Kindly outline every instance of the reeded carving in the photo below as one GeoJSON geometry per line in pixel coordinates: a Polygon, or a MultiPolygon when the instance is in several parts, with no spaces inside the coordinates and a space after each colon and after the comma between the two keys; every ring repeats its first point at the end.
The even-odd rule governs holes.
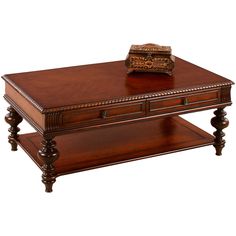
{"type": "Polygon", "coordinates": [[[11,145],[11,150],[13,151],[17,151],[17,143],[16,141],[18,137],[18,133],[20,130],[21,129],[17,127],[19,123],[21,123],[23,119],[22,118],[14,109],[12,106],[11,106],[6,109],[10,112],[5,116],[5,120],[10,126],[11,127],[7,130],[11,133],[10,134],[8,137],[8,141],[11,145]]]}
{"type": "Polygon", "coordinates": [[[225,118],[226,114],[227,114],[224,110],[224,108],[219,108],[214,112],[215,116],[215,117],[212,118],[211,121],[212,126],[216,128],[216,131],[213,133],[215,137],[214,142],[214,146],[216,150],[216,155],[220,156],[221,154],[222,156],[222,149],[223,149],[225,145],[225,140],[222,138],[226,135],[225,134],[222,130],[228,126],[229,124],[229,122],[227,118],[225,118]]]}
{"type": "Polygon", "coordinates": [[[59,128],[62,123],[62,114],[59,112],[54,112],[50,113],[47,113],[46,116],[46,130],[52,130],[58,128],[59,128]]]}
{"type": "Polygon", "coordinates": [[[221,90],[221,101],[222,103],[227,102],[231,102],[231,87],[222,87],[221,90]]]}
{"type": "Polygon", "coordinates": [[[50,139],[44,139],[42,142],[42,147],[40,151],[39,149],[38,156],[42,161],[43,159],[44,164],[42,168],[43,169],[42,180],[42,181],[45,185],[45,191],[48,192],[52,192],[52,187],[56,180],[56,175],[55,171],[54,162],[58,159],[59,155],[59,153],[57,149],[55,148],[56,144],[56,143],[54,140],[50,139]]]}

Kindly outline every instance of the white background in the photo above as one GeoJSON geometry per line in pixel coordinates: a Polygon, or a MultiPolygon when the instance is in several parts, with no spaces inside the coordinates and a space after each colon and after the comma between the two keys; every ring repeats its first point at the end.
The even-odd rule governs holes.
{"type": "MultiPolygon", "coordinates": [[[[54,185],[54,193],[46,194],[41,179],[41,172],[20,148],[18,152],[11,152],[7,142],[8,126],[4,121],[7,104],[2,98],[0,104],[0,113],[2,118],[0,122],[0,182],[1,186],[0,199],[0,234],[5,236],[14,235],[104,235],[152,235],[171,236],[175,235],[188,236],[212,235],[217,236],[236,236],[236,186],[235,129],[235,105],[226,109],[231,126],[225,130],[227,143],[222,157],[216,157],[213,147],[207,147],[110,167],[60,177],[54,185]]],[[[236,18],[233,0],[163,1],[156,0],[134,1],[89,0],[85,1],[52,1],[0,0],[0,74],[26,71],[123,59],[125,58],[131,44],[141,44],[149,42],[172,46],[174,54],[235,81],[236,75],[235,65],[236,39],[234,34],[236,18]]],[[[215,131],[210,124],[213,110],[183,116],[209,132],[215,131]]],[[[24,121],[20,127],[24,133],[33,129],[24,121]]],[[[0,94],[4,95],[4,82],[0,82],[0,94]]],[[[235,101],[234,90],[231,97],[235,101]]]]}

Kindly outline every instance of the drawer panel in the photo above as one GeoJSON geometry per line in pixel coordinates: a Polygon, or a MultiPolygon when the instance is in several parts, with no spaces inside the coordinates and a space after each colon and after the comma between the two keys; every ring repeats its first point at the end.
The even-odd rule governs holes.
{"type": "Polygon", "coordinates": [[[110,117],[124,115],[128,115],[142,112],[143,110],[144,112],[144,108],[142,103],[138,103],[130,105],[129,105],[117,107],[114,107],[103,110],[102,112],[105,111],[107,112],[107,115],[105,116],[110,117]]]}
{"type": "Polygon", "coordinates": [[[195,107],[196,103],[199,106],[203,106],[215,104],[219,102],[220,100],[220,91],[218,90],[214,90],[216,91],[211,91],[203,93],[199,93],[182,96],[173,98],[151,100],[150,103],[150,109],[148,109],[152,112],[153,111],[165,110],[174,109],[176,108],[177,110],[182,109],[188,108],[195,107]]]}
{"type": "Polygon", "coordinates": [[[89,110],[85,111],[81,110],[82,111],[75,111],[65,112],[63,115],[63,124],[70,123],[77,123],[81,122],[86,121],[97,119],[101,118],[100,117],[100,113],[99,110],[89,110]]]}
{"type": "Polygon", "coordinates": [[[217,91],[219,90],[208,93],[201,94],[189,96],[187,98],[189,103],[192,104],[190,103],[202,102],[217,101],[219,98],[219,91],[217,91]]]}
{"type": "Polygon", "coordinates": [[[109,120],[113,120],[131,116],[131,117],[139,115],[144,115],[145,113],[145,103],[143,102],[135,102],[137,103],[119,105],[109,106],[105,106],[99,109],[98,108],[72,111],[65,112],[63,115],[63,125],[71,125],[79,123],[90,122],[97,122],[101,121],[101,122],[109,120]]]}
{"type": "Polygon", "coordinates": [[[161,100],[157,101],[153,100],[155,101],[150,101],[150,111],[158,110],[161,109],[165,109],[171,107],[175,107],[183,104],[183,99],[181,98],[175,98],[173,99],[161,100]]]}

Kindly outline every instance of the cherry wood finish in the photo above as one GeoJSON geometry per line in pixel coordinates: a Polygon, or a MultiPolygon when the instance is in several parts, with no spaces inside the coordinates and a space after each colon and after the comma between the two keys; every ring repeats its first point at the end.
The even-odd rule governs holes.
{"type": "Polygon", "coordinates": [[[23,120],[21,116],[15,111],[13,107],[9,106],[7,110],[10,112],[5,116],[5,120],[10,126],[11,127],[7,130],[11,133],[10,134],[8,137],[8,141],[11,145],[11,150],[13,151],[17,151],[17,141],[19,136],[18,133],[20,130],[21,129],[17,127],[22,121],[23,120]]]}
{"type": "Polygon", "coordinates": [[[10,96],[13,100],[9,103],[13,103],[16,104],[17,107],[21,107],[19,108],[24,111],[25,115],[27,115],[28,119],[32,120],[29,122],[31,123],[35,123],[35,125],[42,127],[42,129],[46,127],[44,126],[45,120],[45,116],[41,114],[42,113],[29,102],[31,101],[26,100],[15,88],[8,84],[6,84],[6,90],[5,88],[6,93],[6,97],[7,95],[10,100],[10,96]]]}
{"type": "Polygon", "coordinates": [[[222,150],[225,145],[225,140],[222,138],[226,135],[225,134],[222,130],[227,127],[228,127],[229,123],[228,119],[226,118],[225,117],[227,113],[224,110],[224,108],[219,108],[214,112],[215,116],[215,117],[212,118],[211,121],[212,126],[216,128],[216,130],[214,133],[215,137],[214,142],[214,146],[216,150],[216,155],[220,156],[221,154],[222,156],[222,150]]]}
{"type": "Polygon", "coordinates": [[[58,158],[59,157],[59,153],[57,149],[55,148],[56,144],[56,143],[54,140],[50,139],[44,139],[41,144],[42,144],[42,148],[39,150],[37,154],[38,154],[37,157],[42,160],[43,163],[42,168],[43,173],[42,176],[42,181],[45,185],[46,189],[44,190],[47,192],[52,192],[52,187],[56,180],[56,177],[54,163],[58,158]]]}
{"type": "Polygon", "coordinates": [[[169,76],[164,74],[146,73],[134,73],[127,75],[127,70],[123,61],[103,63],[91,65],[79,66],[32,72],[21,73],[2,76],[6,83],[6,90],[5,99],[40,133],[44,136],[52,135],[56,136],[89,128],[105,126],[109,124],[118,124],[153,117],[159,117],[165,115],[180,114],[213,108],[217,108],[220,104],[226,106],[231,104],[230,91],[232,83],[231,81],[176,57],[176,63],[173,76],[169,76]]]}
{"type": "MultiPolygon", "coordinates": [[[[141,121],[128,124],[103,128],[97,129],[93,129],[80,133],[75,133],[56,137],[55,140],[60,151],[60,157],[54,162],[55,166],[55,172],[53,176],[58,176],[66,174],[95,168],[144,158],[155,155],[158,155],[214,144],[214,137],[183,119],[178,117],[171,117],[141,121]]],[[[20,135],[19,144],[25,149],[36,164],[44,171],[45,169],[43,160],[37,156],[37,152],[40,148],[41,137],[37,132],[28,134],[20,135]]],[[[47,153],[45,159],[49,155],[56,152],[48,149],[42,153],[47,153]]]]}
{"type": "Polygon", "coordinates": [[[220,155],[225,143],[223,139],[224,134],[222,129],[227,127],[228,123],[223,108],[232,104],[230,93],[233,82],[223,77],[176,57],[175,67],[172,75],[149,73],[134,73],[128,74],[124,61],[120,61],[31,72],[3,75],[6,86],[4,97],[11,106],[5,120],[11,125],[9,141],[15,151],[18,142],[43,171],[42,180],[46,187],[46,192],[51,192],[53,183],[59,175],[136,159],[166,153],[207,145],[214,144],[217,155],[220,155]],[[215,139],[193,126],[177,117],[181,114],[209,109],[217,109],[211,123],[216,128],[215,139]],[[36,129],[37,133],[18,136],[18,125],[23,117],[36,129]]]}
{"type": "Polygon", "coordinates": [[[164,74],[146,73],[135,73],[127,75],[127,69],[123,61],[112,62],[89,65],[78,66],[40,71],[5,75],[3,78],[19,92],[26,96],[29,100],[34,101],[35,105],[41,110],[45,112],[53,108],[69,108],[74,105],[94,105],[99,102],[111,101],[116,104],[122,98],[128,97],[135,99],[135,96],[145,95],[170,90],[181,90],[189,88],[205,87],[223,83],[231,83],[230,81],[220,76],[194,65],[179,58],[176,58],[173,76],[169,76],[164,74]]]}

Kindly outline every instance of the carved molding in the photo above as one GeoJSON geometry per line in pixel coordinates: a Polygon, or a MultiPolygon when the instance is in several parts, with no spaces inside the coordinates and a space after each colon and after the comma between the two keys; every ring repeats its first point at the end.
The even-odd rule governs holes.
{"type": "Polygon", "coordinates": [[[194,87],[190,88],[182,89],[169,90],[161,92],[152,93],[140,95],[136,95],[127,97],[123,97],[115,99],[107,100],[98,102],[81,104],[77,105],[66,106],[62,107],[45,109],[44,108],[43,113],[53,112],[60,111],[74,110],[77,109],[94,107],[119,103],[146,99],[150,98],[161,97],[178,94],[189,92],[199,91],[204,90],[221,87],[230,86],[234,83],[232,82],[225,82],[227,83],[222,83],[205,86],[194,87]]]}
{"type": "Polygon", "coordinates": [[[62,114],[59,112],[54,112],[50,113],[47,113],[45,117],[45,127],[47,131],[53,130],[60,127],[62,123],[62,114]]]}
{"type": "Polygon", "coordinates": [[[225,87],[221,88],[221,102],[224,102],[222,103],[226,102],[230,102],[231,100],[231,96],[230,91],[231,93],[230,87],[225,87]]]}
{"type": "Polygon", "coordinates": [[[73,110],[77,109],[94,107],[106,105],[131,101],[140,100],[144,99],[151,98],[166,96],[184,93],[187,92],[191,92],[205,90],[213,88],[224,87],[228,87],[234,84],[232,81],[221,83],[213,84],[205,86],[192,87],[184,89],[167,90],[167,91],[152,93],[140,95],[137,95],[108,100],[101,101],[97,102],[89,103],[74,105],[65,106],[61,107],[49,108],[43,109],[39,104],[26,94],[24,92],[17,88],[16,84],[4,77],[3,78],[10,84],[23,96],[42,113],[49,113],[62,111],[73,110]]]}

